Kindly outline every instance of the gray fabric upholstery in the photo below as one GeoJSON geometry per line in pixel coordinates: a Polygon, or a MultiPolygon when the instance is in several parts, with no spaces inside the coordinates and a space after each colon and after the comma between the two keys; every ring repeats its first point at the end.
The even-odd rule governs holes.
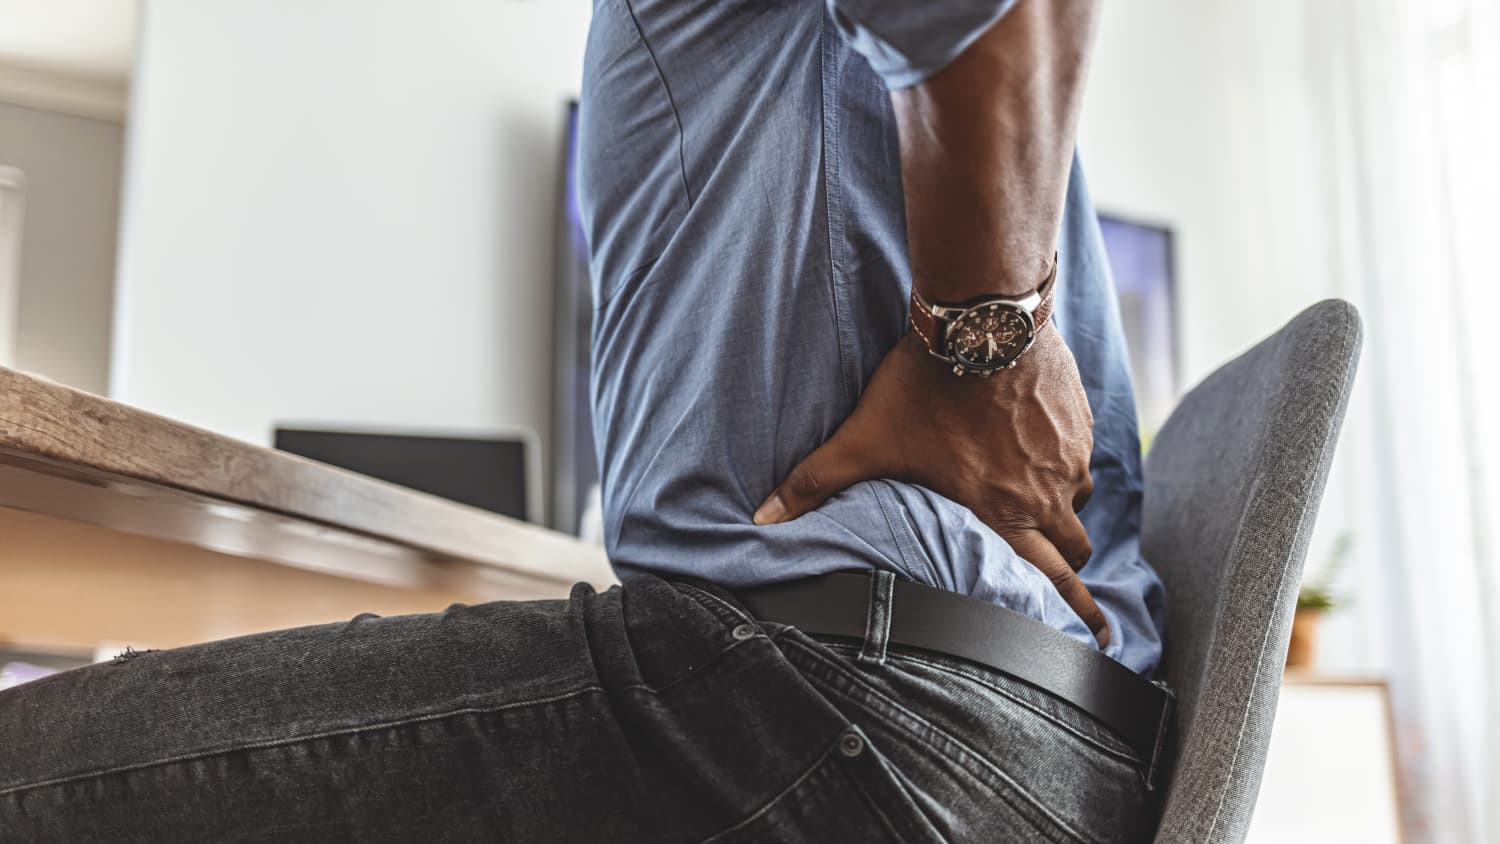
{"type": "Polygon", "coordinates": [[[1165,581],[1168,610],[1163,676],[1179,696],[1175,759],[1157,838],[1159,842],[1240,842],[1246,835],[1263,769],[1304,558],[1355,372],[1362,336],[1357,312],[1348,302],[1329,300],[1310,307],[1275,334],[1218,370],[1189,392],[1156,437],[1147,459],[1142,550],[1165,581]]]}

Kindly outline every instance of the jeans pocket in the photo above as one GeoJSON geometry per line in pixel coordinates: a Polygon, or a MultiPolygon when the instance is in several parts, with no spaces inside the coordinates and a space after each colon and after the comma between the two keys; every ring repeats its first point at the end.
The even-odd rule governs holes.
{"type": "Polygon", "coordinates": [[[1099,728],[1065,702],[1000,675],[975,677],[954,671],[945,661],[893,651],[885,664],[862,663],[850,658],[847,646],[816,641],[794,633],[781,639],[782,650],[808,681],[867,734],[910,786],[907,791],[941,833],[956,841],[1046,841],[1079,844],[1149,840],[1150,802],[1134,756],[1122,753],[1119,741],[1098,734],[1099,728]]]}
{"type": "Polygon", "coordinates": [[[945,841],[919,807],[905,784],[887,759],[858,727],[851,726],[805,771],[766,804],[731,827],[706,839],[704,844],[744,844],[766,842],[809,842],[817,844],[834,841],[927,843],[938,844],[945,841]]]}

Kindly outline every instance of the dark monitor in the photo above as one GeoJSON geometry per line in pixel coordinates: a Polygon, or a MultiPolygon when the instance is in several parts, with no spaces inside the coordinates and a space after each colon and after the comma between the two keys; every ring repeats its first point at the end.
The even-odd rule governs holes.
{"type": "Polygon", "coordinates": [[[1166,225],[1104,213],[1099,215],[1100,228],[1116,289],[1143,436],[1148,441],[1176,404],[1178,371],[1178,344],[1175,321],[1177,283],[1172,229],[1166,225]]]}
{"type": "Polygon", "coordinates": [[[593,306],[589,268],[589,252],[583,228],[576,183],[578,107],[574,101],[567,111],[564,170],[560,183],[560,224],[557,228],[556,278],[554,285],[554,333],[551,458],[551,502],[552,527],[570,533],[579,535],[592,493],[599,480],[590,403],[591,329],[593,306]]]}
{"type": "Polygon", "coordinates": [[[274,439],[275,448],[430,494],[519,519],[528,518],[527,448],[524,440],[394,434],[276,428],[274,439]]]}

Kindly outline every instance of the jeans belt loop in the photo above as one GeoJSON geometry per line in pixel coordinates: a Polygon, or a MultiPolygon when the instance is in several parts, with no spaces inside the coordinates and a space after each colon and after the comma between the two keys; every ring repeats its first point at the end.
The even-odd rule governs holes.
{"type": "Polygon", "coordinates": [[[865,663],[884,664],[886,660],[891,621],[895,577],[892,572],[875,570],[871,575],[865,634],[857,660],[865,663]]]}

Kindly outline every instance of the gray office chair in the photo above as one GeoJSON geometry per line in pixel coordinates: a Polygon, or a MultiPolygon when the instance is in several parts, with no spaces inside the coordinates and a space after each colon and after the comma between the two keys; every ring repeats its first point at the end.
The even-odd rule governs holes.
{"type": "Polygon", "coordinates": [[[1156,842],[1240,842],[1245,838],[1261,780],[1277,700],[1303,562],[1353,380],[1362,338],[1358,312],[1347,302],[1332,299],[1310,307],[1275,334],[1218,370],[1187,394],[1156,437],[1146,461],[1143,550],[1163,579],[1169,601],[1163,675],[1178,695],[1177,741],[1156,842]]]}

